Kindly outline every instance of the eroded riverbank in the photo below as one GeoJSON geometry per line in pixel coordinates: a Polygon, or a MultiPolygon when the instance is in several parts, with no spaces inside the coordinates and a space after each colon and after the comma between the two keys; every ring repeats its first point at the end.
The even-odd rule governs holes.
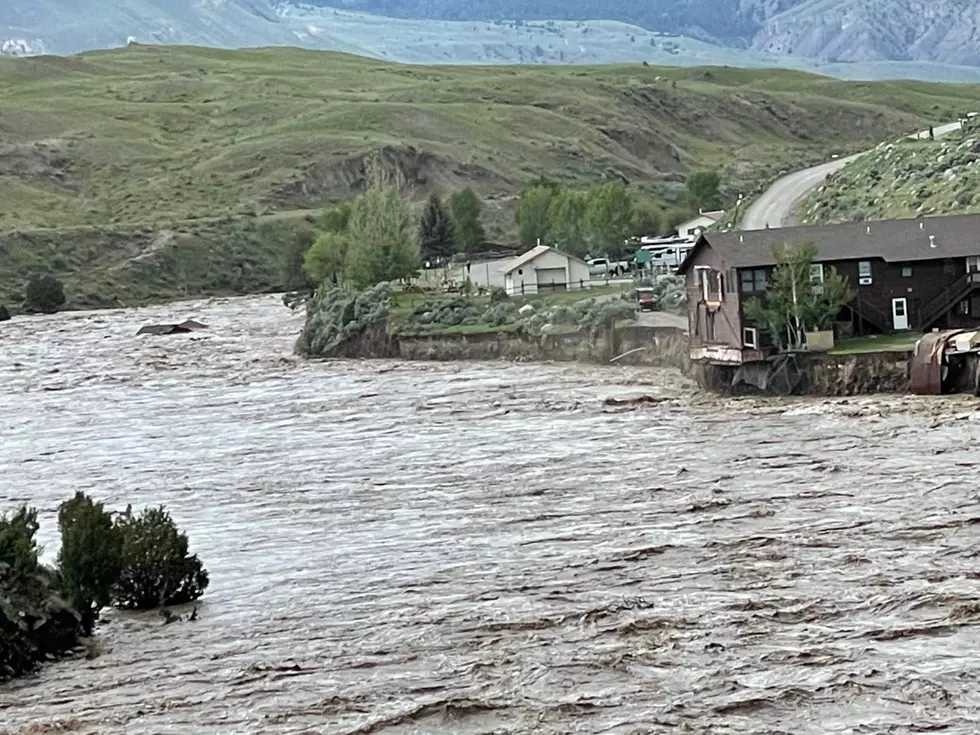
{"type": "Polygon", "coordinates": [[[50,534],[56,503],[76,488],[116,504],[166,502],[211,569],[212,583],[197,622],[163,626],[155,615],[110,614],[101,658],[50,665],[38,678],[0,689],[0,728],[17,734],[57,725],[78,733],[620,733],[897,732],[946,726],[946,732],[972,733],[980,697],[972,683],[980,610],[976,555],[976,443],[980,437],[976,399],[893,396],[843,400],[718,399],[700,394],[671,370],[560,364],[347,362],[303,363],[290,354],[301,320],[271,297],[13,321],[0,326],[1,505],[35,502],[50,534]],[[197,317],[212,327],[204,334],[136,339],[141,323],[197,317]],[[641,394],[665,400],[638,408],[605,405],[605,399],[641,394]]]}

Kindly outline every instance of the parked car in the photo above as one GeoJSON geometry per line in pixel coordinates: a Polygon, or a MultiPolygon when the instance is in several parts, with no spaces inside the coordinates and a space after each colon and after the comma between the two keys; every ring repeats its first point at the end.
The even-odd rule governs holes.
{"type": "Polygon", "coordinates": [[[589,266],[591,276],[606,276],[611,270],[612,266],[608,258],[594,258],[587,261],[589,266]]]}
{"type": "Polygon", "coordinates": [[[651,287],[640,287],[635,290],[636,298],[636,307],[637,311],[653,311],[657,309],[658,303],[658,299],[655,290],[651,287]]]}

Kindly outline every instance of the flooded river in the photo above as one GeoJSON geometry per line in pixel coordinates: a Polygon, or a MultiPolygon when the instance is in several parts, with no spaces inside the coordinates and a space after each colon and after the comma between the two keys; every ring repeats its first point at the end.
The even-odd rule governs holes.
{"type": "Polygon", "coordinates": [[[649,369],[497,364],[303,363],[290,355],[299,320],[271,297],[20,320],[0,325],[0,499],[4,508],[28,501],[42,509],[46,560],[56,557],[55,506],[79,488],[118,508],[166,503],[213,577],[197,621],[162,625],[159,615],[109,612],[100,657],[49,665],[38,678],[0,688],[0,733],[464,733],[974,733],[980,704],[975,656],[980,647],[979,416],[971,399],[719,400],[697,395],[678,375],[649,369]],[[205,334],[135,338],[141,324],[189,317],[211,325],[205,334]],[[644,394],[667,400],[639,407],[607,405],[605,399],[644,394]]]}

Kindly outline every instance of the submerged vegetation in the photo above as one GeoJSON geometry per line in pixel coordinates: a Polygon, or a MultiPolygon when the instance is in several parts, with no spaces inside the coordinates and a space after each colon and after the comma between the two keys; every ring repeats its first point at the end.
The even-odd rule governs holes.
{"type": "Polygon", "coordinates": [[[0,517],[0,682],[29,673],[44,661],[71,653],[80,645],[80,639],[92,634],[101,610],[111,605],[133,609],[149,609],[198,600],[208,585],[208,577],[198,557],[188,552],[188,540],[162,508],[148,509],[135,516],[130,509],[115,516],[81,492],[60,506],[57,520],[62,540],[56,568],[42,564],[36,537],[39,527],[36,509],[24,507],[0,517]]]}

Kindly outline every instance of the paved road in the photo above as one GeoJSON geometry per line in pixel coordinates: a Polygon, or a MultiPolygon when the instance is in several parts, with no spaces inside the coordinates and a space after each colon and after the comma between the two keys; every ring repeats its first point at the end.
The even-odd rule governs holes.
{"type": "MultiPolygon", "coordinates": [[[[841,158],[783,176],[771,185],[747,210],[742,220],[741,229],[745,230],[762,229],[766,227],[782,227],[791,225],[794,208],[801,199],[813,189],[819,186],[827,177],[869,151],[841,158]]],[[[933,128],[934,134],[939,137],[960,129],[962,123],[958,121],[933,128]]],[[[922,139],[928,137],[929,131],[925,130],[908,137],[915,139],[922,139]]]]}

